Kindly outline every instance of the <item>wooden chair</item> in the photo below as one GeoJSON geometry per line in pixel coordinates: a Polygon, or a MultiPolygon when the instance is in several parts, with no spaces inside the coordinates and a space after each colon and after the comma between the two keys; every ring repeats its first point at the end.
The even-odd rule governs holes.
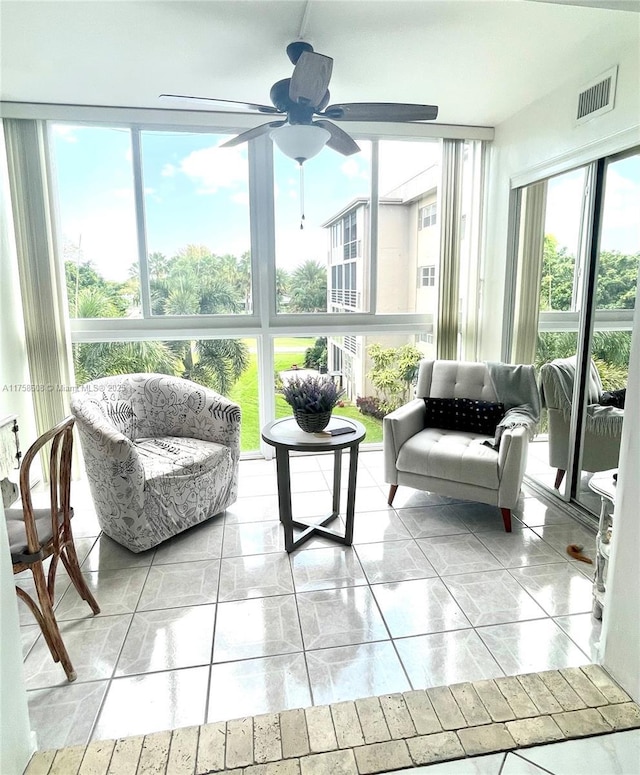
{"type": "Polygon", "coordinates": [[[37,595],[37,602],[22,588],[16,587],[17,596],[25,602],[36,618],[54,660],[61,663],[70,682],[77,678],[62,638],[53,610],[56,574],[59,559],[61,560],[79,594],[90,606],[94,614],[100,613],[100,609],[81,573],[71,527],[73,512],[70,503],[71,470],[74,418],[70,417],[38,438],[25,454],[20,473],[20,489],[22,505],[5,511],[14,575],[29,569],[32,573],[37,595]],[[30,468],[39,451],[49,445],[49,484],[50,506],[45,508],[33,508],[30,486],[30,468]],[[45,575],[44,561],[51,557],[48,571],[45,575]]]}

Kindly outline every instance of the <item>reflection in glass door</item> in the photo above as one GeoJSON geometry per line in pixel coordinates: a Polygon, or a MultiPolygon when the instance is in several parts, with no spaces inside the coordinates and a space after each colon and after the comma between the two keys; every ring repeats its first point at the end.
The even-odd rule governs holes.
{"type": "Polygon", "coordinates": [[[611,160],[606,165],[604,175],[604,191],[597,265],[594,286],[594,320],[591,347],[591,358],[600,381],[598,403],[587,407],[581,454],[581,477],[575,484],[575,498],[596,514],[599,510],[599,501],[587,486],[592,472],[617,468],[624,411],[624,402],[627,380],[630,348],[640,255],[640,153],[635,154],[611,160]]]}
{"type": "Polygon", "coordinates": [[[542,416],[541,432],[529,451],[528,476],[566,499],[573,499],[596,514],[600,504],[588,488],[592,473],[617,467],[623,410],[605,403],[622,403],[620,392],[626,385],[640,251],[640,230],[637,214],[640,210],[640,155],[637,151],[586,166],[528,186],[519,192],[519,218],[514,329],[511,356],[514,362],[534,362],[540,374],[547,407],[542,416]]]}

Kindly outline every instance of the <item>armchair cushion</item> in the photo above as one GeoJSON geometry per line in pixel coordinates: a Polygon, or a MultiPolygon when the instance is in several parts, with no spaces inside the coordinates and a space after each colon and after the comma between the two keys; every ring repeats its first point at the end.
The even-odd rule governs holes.
{"type": "Polygon", "coordinates": [[[488,436],[471,433],[433,428],[427,428],[412,437],[402,446],[396,462],[397,470],[406,473],[421,475],[483,487],[498,489],[499,484],[498,469],[498,454],[492,449],[483,445],[488,436]]]}

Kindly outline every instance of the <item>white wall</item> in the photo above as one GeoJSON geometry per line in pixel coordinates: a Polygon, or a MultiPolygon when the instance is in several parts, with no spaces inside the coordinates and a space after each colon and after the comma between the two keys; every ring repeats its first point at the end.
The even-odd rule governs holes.
{"type": "MultiPolygon", "coordinates": [[[[499,359],[501,354],[502,316],[491,313],[499,290],[503,298],[506,263],[509,191],[512,185],[522,185],[536,179],[640,144],[640,28],[638,24],[638,45],[615,52],[615,41],[605,38],[586,50],[583,78],[559,88],[496,128],[496,137],[491,153],[487,206],[486,261],[483,286],[492,290],[483,297],[483,323],[480,358],[499,359]],[[614,110],[580,126],[574,124],[577,94],[582,85],[618,63],[618,86],[614,110]]],[[[637,432],[640,422],[640,315],[636,309],[633,334],[633,357],[630,365],[624,429],[620,460],[620,483],[618,487],[612,556],[610,564],[601,653],[601,662],[636,701],[640,699],[640,568],[640,523],[637,512],[640,499],[640,445],[637,432]]]]}
{"type": "MultiPolygon", "coordinates": [[[[23,441],[35,437],[35,422],[30,394],[8,387],[29,383],[22,318],[9,197],[4,136],[0,125],[0,415],[14,413],[18,415],[23,441]]],[[[17,599],[13,580],[3,507],[0,500],[0,774],[5,775],[18,775],[23,772],[32,752],[23,672],[21,642],[18,621],[17,599]]]]}
{"type": "Polygon", "coordinates": [[[35,747],[30,730],[23,667],[22,647],[18,619],[17,599],[13,578],[5,521],[4,509],[0,498],[0,698],[0,774],[5,775],[21,775],[24,770],[35,747]]]}
{"type": "MultiPolygon", "coordinates": [[[[614,511],[611,554],[606,586],[606,600],[600,649],[600,656],[602,663],[636,701],[640,702],[640,572],[637,567],[640,556],[640,520],[637,515],[640,502],[640,409],[640,305],[637,301],[629,371],[629,383],[632,387],[627,394],[622,440],[616,503],[614,511]]],[[[640,300],[640,281],[636,298],[640,300]]]]}
{"type": "Polygon", "coordinates": [[[481,359],[499,359],[501,355],[502,315],[495,315],[495,298],[504,296],[509,194],[512,183],[519,185],[567,168],[640,144],[640,24],[638,24],[638,45],[616,52],[615,41],[603,39],[601,49],[595,42],[585,58],[583,77],[553,91],[496,128],[495,139],[490,152],[489,190],[486,211],[487,230],[483,287],[492,291],[483,293],[483,307],[480,352],[481,359]],[[578,92],[585,83],[607,70],[618,63],[618,83],[614,109],[579,126],[574,123],[578,92]]]}

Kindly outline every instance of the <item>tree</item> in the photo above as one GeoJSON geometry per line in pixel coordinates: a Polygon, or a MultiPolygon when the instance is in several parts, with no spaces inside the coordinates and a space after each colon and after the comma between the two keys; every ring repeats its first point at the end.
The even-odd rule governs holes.
{"type": "Polygon", "coordinates": [[[618,251],[601,251],[599,257],[599,264],[596,291],[596,303],[597,309],[634,309],[636,300],[636,287],[640,257],[640,253],[629,255],[623,254],[618,251]]]}
{"type": "Polygon", "coordinates": [[[309,259],[295,269],[291,276],[290,285],[291,290],[289,308],[290,312],[326,312],[327,292],[327,269],[317,261],[309,259]]]}
{"type": "MultiPolygon", "coordinates": [[[[102,376],[141,371],[167,373],[187,378],[226,394],[248,366],[249,356],[247,346],[240,340],[189,340],[167,342],[146,342],[79,344],[74,346],[74,361],[78,383],[102,376]]],[[[149,254],[149,268],[152,308],[153,314],[188,315],[236,313],[243,309],[247,298],[243,290],[242,267],[248,268],[249,254],[238,261],[232,256],[215,257],[205,246],[189,245],[170,260],[160,253],[149,254]]],[[[96,270],[89,266],[85,270],[86,286],[77,293],[78,317],[117,317],[123,308],[128,309],[127,300],[117,296],[96,270]]],[[[129,275],[136,276],[138,271],[132,269],[129,275]]]]}
{"type": "Polygon", "coordinates": [[[545,235],[544,240],[542,272],[540,294],[540,311],[547,311],[553,310],[560,311],[571,310],[572,304],[574,277],[575,259],[572,255],[568,255],[566,247],[558,248],[558,241],[554,235],[545,235]]]}
{"type": "Polygon", "coordinates": [[[327,370],[327,360],[328,356],[327,349],[327,337],[320,337],[315,340],[313,347],[307,348],[305,352],[304,364],[304,368],[315,369],[322,372],[327,370]]]}
{"type": "Polygon", "coordinates": [[[288,272],[282,268],[276,268],[276,312],[282,312],[285,305],[285,298],[289,292],[290,282],[290,278],[288,272]]]}
{"type": "Polygon", "coordinates": [[[86,260],[79,262],[67,260],[65,264],[65,275],[69,315],[74,318],[85,317],[80,310],[83,291],[100,291],[102,301],[108,298],[113,314],[103,315],[88,315],[92,317],[125,317],[137,290],[137,281],[122,283],[108,281],[101,276],[91,261],[86,260]]]}
{"type": "Polygon", "coordinates": [[[412,345],[408,344],[398,348],[384,348],[375,343],[368,347],[368,353],[373,362],[373,367],[369,373],[369,377],[377,390],[381,408],[387,413],[406,403],[410,397],[410,392],[417,376],[418,364],[423,354],[412,345]]]}

